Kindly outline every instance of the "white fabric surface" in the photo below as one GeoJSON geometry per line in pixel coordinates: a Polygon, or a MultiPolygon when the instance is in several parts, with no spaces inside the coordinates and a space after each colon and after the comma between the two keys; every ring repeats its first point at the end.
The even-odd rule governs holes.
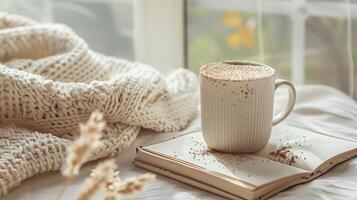
{"type": "MultiPolygon", "coordinates": [[[[296,106],[293,113],[288,118],[285,123],[324,133],[347,138],[357,141],[357,103],[346,95],[334,89],[321,86],[305,86],[297,89],[298,98],[296,106]]],[[[277,200],[290,199],[357,199],[357,157],[337,166],[324,175],[308,183],[294,187],[278,194],[271,198],[277,200]]],[[[174,200],[183,199],[188,200],[209,199],[224,199],[215,195],[162,176],[158,176],[158,179],[146,187],[144,191],[124,199],[146,199],[150,200],[159,199],[170,199],[174,200]]],[[[9,192],[10,193],[2,198],[5,200],[40,200],[44,199],[49,200],[55,198],[61,186],[63,179],[59,173],[46,173],[27,180],[23,184],[9,192]]],[[[135,156],[135,148],[137,145],[150,143],[200,128],[200,122],[197,118],[185,131],[177,133],[157,133],[147,130],[142,131],[139,137],[129,149],[117,157],[117,160],[122,177],[131,176],[146,172],[145,170],[136,167],[131,163],[135,156]]],[[[75,199],[75,195],[83,180],[96,163],[90,163],[83,168],[79,177],[76,181],[66,192],[63,199],[75,199]]],[[[279,110],[286,100],[284,92],[277,92],[275,110],[279,110]]],[[[102,194],[98,194],[94,199],[102,199],[102,194]]]]}

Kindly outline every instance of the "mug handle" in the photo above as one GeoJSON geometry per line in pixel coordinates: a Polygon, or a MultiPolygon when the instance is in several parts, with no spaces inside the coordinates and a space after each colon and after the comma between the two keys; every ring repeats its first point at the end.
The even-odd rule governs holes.
{"type": "Polygon", "coordinates": [[[286,118],[291,112],[295,104],[296,98],[296,91],[294,86],[293,85],[293,84],[286,80],[281,79],[277,79],[275,82],[275,91],[281,86],[286,86],[288,90],[289,94],[288,102],[285,108],[275,116],[273,118],[273,126],[276,125],[286,118]]]}

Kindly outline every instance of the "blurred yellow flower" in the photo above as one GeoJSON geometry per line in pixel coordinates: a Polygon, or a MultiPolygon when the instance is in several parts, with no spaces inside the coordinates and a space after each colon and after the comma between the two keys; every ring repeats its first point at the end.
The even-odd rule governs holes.
{"type": "Polygon", "coordinates": [[[242,18],[238,12],[234,11],[226,11],[223,16],[222,19],[222,23],[224,27],[233,28],[234,28],[234,32],[230,33],[226,39],[229,46],[230,47],[234,49],[238,48],[241,44],[242,43],[244,47],[249,48],[253,48],[255,42],[254,33],[254,29],[242,21],[242,18]]]}
{"type": "Polygon", "coordinates": [[[250,26],[245,25],[244,26],[240,28],[240,33],[242,40],[243,43],[246,48],[252,48],[254,44],[255,40],[254,42],[254,36],[252,28],[248,27],[250,26]]]}
{"type": "Polygon", "coordinates": [[[241,40],[239,32],[234,32],[230,34],[227,39],[227,42],[230,47],[234,49],[238,48],[240,44],[241,40]]]}
{"type": "Polygon", "coordinates": [[[240,26],[241,24],[241,17],[238,12],[234,11],[227,11],[226,13],[225,11],[223,18],[222,17],[222,22],[223,26],[228,27],[230,27],[235,28],[240,26]]]}

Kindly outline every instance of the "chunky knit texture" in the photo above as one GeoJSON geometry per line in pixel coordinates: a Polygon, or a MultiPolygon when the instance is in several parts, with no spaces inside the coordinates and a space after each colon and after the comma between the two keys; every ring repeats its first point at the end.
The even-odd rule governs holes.
{"type": "Polygon", "coordinates": [[[64,160],[66,149],[79,134],[78,124],[87,120],[93,110],[101,111],[108,123],[104,136],[102,145],[91,155],[91,160],[115,154],[128,147],[136,137],[141,127],[152,129],[158,131],[176,131],[185,127],[195,115],[197,108],[197,98],[196,93],[197,83],[195,75],[188,71],[181,69],[165,77],[152,67],[139,63],[111,57],[107,57],[90,50],[85,42],[66,26],[57,24],[40,24],[23,17],[1,13],[0,18],[0,167],[0,196],[6,194],[9,189],[19,184],[23,180],[39,173],[61,169],[64,160]]]}

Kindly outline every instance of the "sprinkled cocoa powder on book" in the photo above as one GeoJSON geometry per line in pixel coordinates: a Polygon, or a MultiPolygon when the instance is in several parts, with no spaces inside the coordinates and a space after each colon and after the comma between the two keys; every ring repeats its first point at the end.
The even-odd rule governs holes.
{"type": "MultiPolygon", "coordinates": [[[[253,155],[247,154],[233,154],[225,153],[217,151],[207,148],[207,146],[204,142],[197,140],[193,137],[189,137],[192,141],[193,145],[189,148],[188,153],[195,162],[199,162],[204,166],[215,165],[223,170],[227,170],[234,173],[237,172],[242,164],[247,165],[251,165],[251,167],[255,167],[258,165],[268,165],[270,161],[274,161],[289,165],[293,165],[299,160],[307,160],[306,154],[304,154],[305,150],[311,148],[311,144],[308,143],[306,136],[298,137],[294,137],[286,136],[288,137],[279,138],[277,143],[273,144],[274,148],[268,153],[268,157],[264,158],[258,158],[253,155]],[[221,163],[219,165],[216,163],[221,163]]],[[[177,158],[177,153],[175,150],[173,155],[177,158]]]]}
{"type": "Polygon", "coordinates": [[[291,150],[291,146],[281,146],[277,148],[276,148],[268,154],[274,160],[285,164],[292,165],[294,164],[299,157],[300,156],[295,155],[291,150]]]}

